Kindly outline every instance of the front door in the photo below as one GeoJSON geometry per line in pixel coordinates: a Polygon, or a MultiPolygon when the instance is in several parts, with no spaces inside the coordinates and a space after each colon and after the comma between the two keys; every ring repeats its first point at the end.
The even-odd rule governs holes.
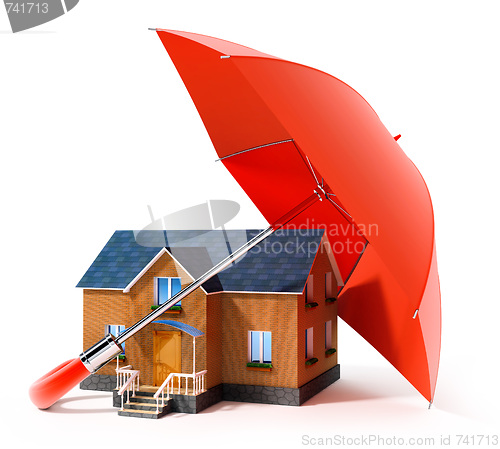
{"type": "MultiPolygon", "coordinates": [[[[173,331],[154,331],[154,386],[160,386],[171,372],[177,373],[181,373],[181,332],[173,331]]],[[[174,383],[174,387],[177,387],[177,383],[174,383]]]]}

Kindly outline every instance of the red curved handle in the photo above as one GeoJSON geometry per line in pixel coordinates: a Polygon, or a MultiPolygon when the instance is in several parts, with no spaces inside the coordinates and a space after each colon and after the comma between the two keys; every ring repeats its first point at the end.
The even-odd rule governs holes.
{"type": "Polygon", "coordinates": [[[47,409],[54,403],[80,382],[91,374],[83,364],[79,358],[66,361],[43,376],[32,384],[29,390],[30,397],[35,406],[41,409],[47,409]]]}

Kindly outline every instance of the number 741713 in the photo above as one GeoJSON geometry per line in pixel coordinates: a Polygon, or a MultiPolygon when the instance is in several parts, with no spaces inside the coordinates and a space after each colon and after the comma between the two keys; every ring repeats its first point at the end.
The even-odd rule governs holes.
{"type": "Polygon", "coordinates": [[[12,13],[25,14],[38,14],[42,13],[43,14],[48,13],[48,3],[42,3],[25,2],[21,3],[5,3],[7,10],[8,14],[12,13]]]}

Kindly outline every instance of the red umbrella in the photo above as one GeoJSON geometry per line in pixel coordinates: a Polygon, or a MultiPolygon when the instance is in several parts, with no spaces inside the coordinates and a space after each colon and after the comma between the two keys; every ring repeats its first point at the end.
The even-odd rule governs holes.
{"type": "Polygon", "coordinates": [[[273,223],[316,189],[328,200],[317,202],[288,223],[287,227],[325,228],[344,283],[338,297],[339,315],[382,354],[425,397],[432,402],[438,372],[441,326],[440,294],[435,251],[433,210],[429,193],[421,174],[392,137],[368,103],[351,87],[327,73],[299,64],[284,60],[223,40],[185,32],[156,30],[174,63],[192,98],[221,160],[269,222],[273,223]]]}

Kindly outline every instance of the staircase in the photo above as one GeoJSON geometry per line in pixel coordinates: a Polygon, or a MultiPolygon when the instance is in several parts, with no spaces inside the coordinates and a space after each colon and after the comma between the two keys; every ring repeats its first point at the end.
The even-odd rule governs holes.
{"type": "Polygon", "coordinates": [[[113,405],[120,408],[118,415],[123,416],[153,419],[159,419],[174,409],[172,396],[184,398],[185,400],[176,399],[175,406],[176,411],[184,411],[188,413],[196,413],[197,407],[197,396],[205,391],[205,378],[206,370],[191,374],[181,373],[170,373],[160,387],[139,386],[139,371],[130,369],[133,368],[129,365],[122,368],[117,368],[117,387],[113,392],[113,405]],[[181,379],[185,379],[185,386],[181,386],[181,379]],[[189,380],[191,380],[191,394],[189,394],[189,380]],[[173,388],[176,380],[178,386],[173,388]],[[188,399],[193,398],[194,402],[188,399]],[[173,393],[177,389],[177,394],[173,393]]]}
{"type": "Polygon", "coordinates": [[[117,411],[119,416],[134,417],[150,419],[158,419],[169,413],[171,410],[172,399],[166,400],[165,398],[165,405],[161,407],[161,399],[159,408],[157,413],[157,410],[156,400],[153,392],[141,391],[135,391],[135,397],[130,396],[130,402],[125,404],[122,410],[117,411]]]}

